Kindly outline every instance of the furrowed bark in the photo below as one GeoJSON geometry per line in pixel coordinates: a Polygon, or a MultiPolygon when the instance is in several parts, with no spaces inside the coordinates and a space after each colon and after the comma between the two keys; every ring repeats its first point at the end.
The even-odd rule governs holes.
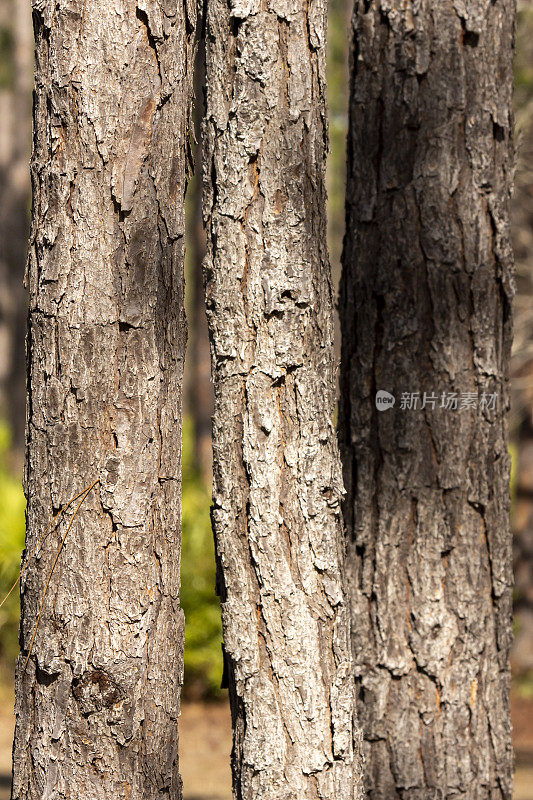
{"type": "Polygon", "coordinates": [[[181,384],[186,333],[183,306],[183,241],[194,8],[161,2],[39,1],[33,4],[36,39],[36,82],[34,98],[33,213],[29,258],[28,407],[25,489],[28,499],[27,559],[52,516],[74,495],[98,479],[69,531],[50,582],[29,662],[24,668],[46,583],[66,521],[45,539],[22,579],[21,653],[17,667],[13,798],[64,798],[139,800],[182,797],[178,766],[178,721],[183,649],[183,615],[179,606],[181,384]]]}
{"type": "Polygon", "coordinates": [[[340,523],[341,471],[331,418],[333,406],[332,294],[326,245],[324,167],[327,138],[324,93],[325,8],[321,3],[277,0],[266,2],[213,0],[208,4],[206,41],[207,85],[204,167],[204,209],[207,226],[206,293],[215,392],[213,525],[216,541],[227,673],[234,730],[233,768],[234,796],[240,800],[360,798],[358,739],[354,720],[347,615],[341,580],[343,553],[340,523]]]}
{"type": "Polygon", "coordinates": [[[392,0],[355,2],[348,156],[347,223],[340,307],[343,336],[340,434],[344,466],[352,614],[352,640],[359,709],[364,730],[368,797],[372,800],[450,798],[511,798],[512,770],[509,707],[509,648],[511,636],[511,540],[509,530],[509,469],[505,417],[508,401],[508,372],[513,284],[508,212],[512,175],[512,56],[515,8],[512,0],[399,3],[392,0]],[[436,393],[436,408],[401,409],[402,392],[436,393]],[[453,411],[441,407],[443,392],[475,393],[475,406],[453,411]],[[396,395],[396,407],[379,413],[373,397],[380,388],[396,395]],[[494,411],[481,405],[482,393],[498,395],[494,411]]]}

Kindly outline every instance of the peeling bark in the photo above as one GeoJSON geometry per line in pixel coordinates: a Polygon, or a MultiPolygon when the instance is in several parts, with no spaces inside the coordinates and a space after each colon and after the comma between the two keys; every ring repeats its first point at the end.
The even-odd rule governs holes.
{"type": "Polygon", "coordinates": [[[218,565],[218,587],[222,605],[225,657],[234,730],[233,769],[234,795],[238,800],[297,800],[361,798],[358,732],[354,720],[347,615],[341,580],[343,552],[340,522],[341,471],[331,418],[334,399],[332,294],[326,245],[324,170],[327,137],[324,95],[325,6],[320,2],[270,0],[262,6],[254,0],[213,0],[208,4],[206,41],[207,85],[204,166],[204,212],[207,225],[206,294],[215,392],[213,521],[218,565]]]}
{"type": "Polygon", "coordinates": [[[22,579],[21,653],[17,667],[13,797],[23,799],[141,800],[182,797],[178,766],[178,717],[183,658],[183,615],[179,607],[181,385],[186,334],[183,305],[183,250],[187,144],[192,76],[194,8],[165,2],[78,0],[35,0],[36,68],[32,170],[33,205],[28,274],[29,291],[27,451],[25,489],[28,499],[26,559],[51,518],[71,497],[98,479],[69,531],[51,579],[28,665],[24,668],[43,593],[66,521],[45,539],[22,579]]]}
{"type": "Polygon", "coordinates": [[[512,770],[509,705],[509,649],[511,637],[511,539],[509,529],[509,469],[505,417],[508,404],[508,372],[513,284],[508,212],[512,175],[512,56],[515,9],[513,0],[399,3],[394,0],[355,2],[348,158],[347,225],[340,307],[343,336],[340,436],[344,467],[352,613],[352,640],[360,717],[364,728],[368,798],[372,800],[450,798],[511,798],[512,770]],[[476,406],[455,411],[441,409],[442,392],[474,392],[476,406]],[[411,410],[400,408],[402,392],[436,393],[437,405],[411,410]],[[380,388],[396,395],[396,407],[380,413],[373,400],[380,388]],[[497,395],[497,409],[482,409],[478,399],[484,393],[497,395]]]}

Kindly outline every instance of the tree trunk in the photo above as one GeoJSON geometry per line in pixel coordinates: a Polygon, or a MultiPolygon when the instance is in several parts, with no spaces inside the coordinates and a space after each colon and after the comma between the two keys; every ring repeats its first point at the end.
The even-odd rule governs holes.
{"type": "Polygon", "coordinates": [[[513,251],[515,255],[517,290],[514,312],[514,335],[511,377],[511,430],[516,456],[514,491],[515,497],[512,516],[514,575],[514,638],[512,654],[513,673],[524,677],[533,670],[533,77],[530,72],[530,66],[533,62],[533,6],[529,0],[519,0],[515,60],[516,88],[514,102],[516,113],[515,127],[518,134],[516,176],[511,210],[513,251]]]}
{"type": "Polygon", "coordinates": [[[195,174],[191,189],[190,230],[192,273],[191,279],[192,299],[192,318],[189,331],[190,337],[189,362],[191,366],[191,379],[189,393],[190,410],[194,424],[194,451],[195,465],[206,486],[210,487],[212,480],[212,419],[214,402],[210,366],[210,348],[204,294],[202,262],[205,256],[205,231],[202,218],[202,163],[201,129],[204,115],[205,75],[205,40],[199,38],[195,77],[195,94],[194,119],[198,142],[195,148],[195,174]]]}
{"type": "Polygon", "coordinates": [[[509,649],[511,637],[511,539],[509,529],[509,468],[505,416],[508,403],[508,366],[511,337],[512,257],[509,241],[508,209],[513,167],[511,102],[514,5],[512,0],[401,3],[373,0],[355,4],[348,159],[347,220],[341,300],[342,348],[342,399],[340,428],[347,493],[346,507],[352,611],[352,641],[361,718],[364,729],[367,786],[369,799],[511,798],[512,766],[509,708],[509,649]],[[374,401],[379,389],[394,394],[396,405],[379,412],[374,401]],[[420,392],[417,408],[408,409],[404,394],[420,392]],[[459,394],[456,411],[445,407],[452,392],[459,394]]]}
{"type": "Polygon", "coordinates": [[[28,499],[27,559],[52,517],[71,497],[98,480],[66,534],[75,505],[65,515],[58,531],[45,537],[22,580],[21,654],[17,667],[13,797],[142,800],[181,797],[177,736],[183,653],[183,618],[179,603],[181,385],[186,334],[183,307],[183,238],[194,6],[95,1],[34,1],[36,41],[36,86],[34,99],[33,214],[29,256],[28,410],[25,488],[28,499]],[[45,602],[32,648],[31,642],[43,596],[45,602]],[[61,536],[67,539],[51,572],[61,536]]]}
{"type": "Polygon", "coordinates": [[[25,414],[25,376],[24,343],[27,313],[27,293],[23,286],[24,267],[28,242],[30,181],[28,164],[31,136],[31,100],[33,53],[33,42],[31,22],[31,9],[29,3],[16,0],[0,0],[0,37],[3,45],[1,55],[3,69],[0,84],[0,415],[9,421],[12,429],[17,467],[21,468],[23,459],[25,414]]]}
{"type": "Polygon", "coordinates": [[[239,800],[304,800],[360,797],[358,741],[354,722],[347,619],[341,579],[343,552],[340,523],[341,472],[332,424],[334,384],[332,298],[326,243],[324,172],[326,141],[324,50],[325,29],[324,6],[311,2],[257,4],[253,2],[211,0],[207,17],[207,108],[204,165],[207,248],[205,271],[215,393],[214,434],[214,504],[212,514],[216,542],[226,661],[234,730],[233,769],[234,795],[239,800]]]}

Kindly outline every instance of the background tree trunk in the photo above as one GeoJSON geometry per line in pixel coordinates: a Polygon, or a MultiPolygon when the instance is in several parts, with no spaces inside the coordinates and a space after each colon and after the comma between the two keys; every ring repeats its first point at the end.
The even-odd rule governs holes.
{"type": "Polygon", "coordinates": [[[343,553],[339,514],[342,481],[332,422],[334,379],[332,341],[332,299],[326,243],[324,168],[326,142],[324,50],[325,14],[321,4],[269,2],[266,7],[253,2],[211,0],[207,18],[207,109],[204,166],[207,245],[205,272],[215,391],[214,436],[214,505],[212,514],[216,541],[226,658],[234,730],[233,777],[237,800],[304,800],[360,797],[358,744],[354,748],[353,681],[351,677],[347,619],[341,580],[343,553]]]}
{"type": "Polygon", "coordinates": [[[183,616],[179,607],[181,385],[185,340],[183,301],[184,202],[189,115],[194,7],[159,3],[89,0],[34,1],[36,41],[36,86],[34,99],[33,220],[29,256],[30,322],[28,337],[29,398],[25,487],[28,500],[27,554],[33,549],[51,517],[71,497],[98,479],[68,534],[50,582],[29,663],[24,667],[40,605],[59,541],[57,532],[47,536],[22,581],[21,655],[17,667],[13,797],[142,800],[181,797],[177,735],[183,647],[183,616]]]}
{"type": "Polygon", "coordinates": [[[514,5],[513,0],[399,3],[389,0],[355,2],[348,163],[347,222],[341,295],[342,357],[342,396],[340,428],[347,493],[346,509],[352,608],[352,641],[367,759],[366,778],[370,800],[449,798],[511,798],[512,769],[509,709],[509,650],[511,635],[511,539],[509,531],[509,462],[504,415],[508,405],[508,366],[511,337],[512,257],[509,241],[508,208],[512,177],[511,112],[514,5]],[[475,406],[455,411],[440,407],[442,392],[474,393],[475,406]],[[436,408],[401,409],[403,392],[437,394],[436,408]],[[384,389],[396,395],[396,407],[381,413],[375,409],[375,391],[384,389]],[[477,397],[497,393],[497,409],[482,409],[477,397]]]}
{"type": "Polygon", "coordinates": [[[22,285],[28,240],[30,183],[28,166],[31,136],[31,93],[33,70],[33,43],[30,3],[17,0],[0,0],[0,58],[1,62],[0,81],[0,414],[11,423],[17,466],[21,470],[23,457],[25,414],[25,366],[24,347],[27,313],[27,293],[22,285]]]}
{"type": "Polygon", "coordinates": [[[214,407],[213,387],[211,380],[211,367],[209,339],[204,294],[202,262],[205,256],[205,232],[202,216],[202,158],[201,131],[205,109],[205,40],[199,36],[195,75],[195,88],[194,121],[197,143],[194,149],[195,173],[189,192],[189,242],[188,255],[190,259],[190,280],[188,287],[192,296],[191,310],[188,314],[190,339],[188,361],[190,368],[190,384],[188,388],[190,412],[194,423],[194,454],[195,466],[207,487],[211,488],[212,480],[212,418],[214,407]]]}
{"type": "Polygon", "coordinates": [[[513,240],[516,268],[517,290],[514,312],[514,335],[511,380],[511,429],[515,455],[513,533],[514,569],[514,638],[512,656],[513,675],[527,680],[528,672],[533,677],[533,76],[530,71],[533,60],[533,5],[530,0],[518,0],[517,36],[515,59],[515,98],[517,142],[517,167],[511,211],[513,240]]]}

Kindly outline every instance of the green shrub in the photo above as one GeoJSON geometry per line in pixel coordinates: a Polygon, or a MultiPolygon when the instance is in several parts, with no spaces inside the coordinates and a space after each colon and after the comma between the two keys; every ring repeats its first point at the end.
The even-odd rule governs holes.
{"type": "MultiPolygon", "coordinates": [[[[194,466],[193,452],[194,436],[193,423],[185,418],[183,434],[183,473],[182,524],[183,538],[181,572],[182,577],[181,602],[186,618],[185,653],[185,694],[216,697],[219,693],[222,670],[220,606],[215,591],[215,571],[214,550],[210,519],[210,496],[194,466]]],[[[0,599],[4,598],[19,574],[21,554],[24,547],[25,529],[25,500],[20,481],[12,476],[7,466],[11,440],[9,428],[4,422],[0,422],[0,599]]],[[[17,586],[0,610],[0,657],[5,663],[13,660],[18,653],[19,591],[17,586]]]]}
{"type": "Polygon", "coordinates": [[[220,685],[222,673],[221,628],[220,603],[215,593],[215,567],[214,548],[210,517],[210,495],[204,485],[200,475],[194,467],[193,449],[194,443],[194,427],[191,419],[185,418],[183,426],[182,511],[181,604],[186,617],[185,638],[185,695],[216,696],[220,694],[220,685]]]}
{"type": "MultiPolygon", "coordinates": [[[[19,574],[21,561],[21,553],[24,547],[25,533],[25,510],[26,502],[22,489],[21,482],[12,475],[7,465],[7,461],[11,445],[11,435],[8,425],[0,420],[0,600],[5,597],[19,574]]],[[[0,657],[4,662],[14,660],[18,652],[18,628],[20,612],[19,591],[17,586],[0,609],[0,657]]]]}

